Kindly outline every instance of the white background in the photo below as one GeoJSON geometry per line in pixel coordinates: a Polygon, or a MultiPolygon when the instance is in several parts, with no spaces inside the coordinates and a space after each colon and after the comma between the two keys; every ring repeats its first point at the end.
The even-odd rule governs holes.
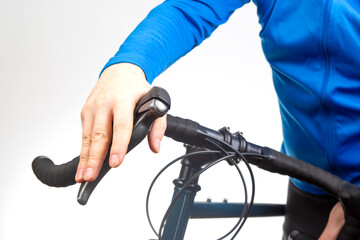
{"type": "MultiPolygon", "coordinates": [[[[146,239],[155,238],[147,224],[145,213],[145,196],[150,182],[161,167],[184,152],[182,145],[165,138],[160,154],[152,154],[144,141],[138,148],[128,155],[122,166],[110,172],[94,192],[87,206],[80,206],[76,201],[78,186],[58,189],[48,187],[40,183],[31,172],[31,160],[38,155],[48,155],[58,164],[69,160],[79,154],[81,143],[80,111],[103,66],[133,29],[159,1],[132,0],[128,1],[105,0],[101,1],[85,0],[74,1],[22,0],[8,1],[0,0],[0,207],[0,240],[25,239],[88,239],[146,239]]],[[[233,131],[241,130],[249,141],[279,149],[281,144],[281,126],[276,96],[273,88],[270,69],[265,60],[258,35],[260,29],[254,4],[248,4],[238,11],[207,40],[155,80],[154,84],[166,88],[172,97],[171,114],[195,120],[206,126],[216,129],[229,125],[233,131]]],[[[230,202],[243,200],[243,196],[235,170],[224,165],[203,176],[200,182],[204,190],[198,194],[198,200],[205,200],[209,196],[215,201],[221,201],[225,196],[230,202]]],[[[287,178],[258,170],[254,167],[257,189],[255,202],[268,202],[285,203],[287,178]]],[[[239,239],[281,239],[282,218],[262,219],[250,219],[240,234],[239,239]]],[[[235,220],[191,220],[187,239],[215,239],[230,230],[235,220]]],[[[177,178],[177,168],[164,175],[151,200],[151,210],[157,227],[172,194],[172,179],[177,178]]]]}

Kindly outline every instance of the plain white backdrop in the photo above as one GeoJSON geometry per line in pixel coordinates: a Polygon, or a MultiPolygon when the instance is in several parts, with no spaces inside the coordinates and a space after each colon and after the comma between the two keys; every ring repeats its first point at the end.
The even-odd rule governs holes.
{"type": "MultiPolygon", "coordinates": [[[[47,187],[38,181],[31,171],[31,161],[38,155],[47,155],[59,164],[79,155],[81,144],[80,110],[97,79],[99,72],[110,57],[114,55],[121,43],[152,8],[162,1],[157,0],[149,1],[142,0],[120,1],[111,0],[97,1],[90,0],[68,1],[24,0],[8,1],[0,0],[0,7],[0,240],[34,239],[38,240],[53,239],[59,240],[70,239],[150,239],[155,237],[147,223],[145,212],[145,197],[150,182],[161,167],[184,152],[181,144],[164,139],[160,153],[155,155],[148,149],[146,141],[128,155],[120,168],[110,171],[94,192],[87,206],[81,206],[75,201],[79,185],[58,189],[47,187]]],[[[228,125],[234,131],[241,130],[249,141],[279,149],[282,141],[281,126],[277,100],[271,78],[271,71],[262,53],[256,7],[251,3],[236,11],[227,24],[218,28],[208,40],[181,59],[155,80],[153,84],[166,88],[172,97],[171,114],[195,120],[215,130],[228,125]]],[[[204,190],[198,194],[197,200],[205,200],[210,196],[215,202],[227,197],[230,202],[243,200],[243,194],[235,170],[224,164],[201,177],[200,183],[204,190]]],[[[254,167],[257,191],[255,202],[285,203],[286,199],[287,178],[265,172],[254,167]]],[[[282,219],[283,218],[250,219],[237,239],[281,239],[282,219]]],[[[228,231],[236,220],[191,220],[187,239],[215,239],[228,231]]],[[[151,212],[157,227],[172,194],[172,179],[177,178],[177,168],[165,174],[156,188],[151,203],[151,212]]]]}

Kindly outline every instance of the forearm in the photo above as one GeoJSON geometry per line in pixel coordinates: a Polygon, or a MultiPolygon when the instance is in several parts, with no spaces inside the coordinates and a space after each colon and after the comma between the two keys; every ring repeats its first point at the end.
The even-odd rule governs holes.
{"type": "Polygon", "coordinates": [[[130,62],[140,67],[144,72],[149,83],[157,76],[177,60],[198,45],[212,33],[220,24],[225,23],[234,11],[248,1],[230,0],[168,0],[152,10],[146,18],[142,21],[121,46],[119,50],[113,58],[111,58],[104,68],[116,63],[123,62],[130,62]]]}

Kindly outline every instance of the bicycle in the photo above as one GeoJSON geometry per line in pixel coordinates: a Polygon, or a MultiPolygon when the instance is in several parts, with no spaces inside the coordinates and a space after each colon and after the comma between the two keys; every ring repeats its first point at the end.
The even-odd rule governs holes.
{"type": "MultiPolygon", "coordinates": [[[[147,206],[152,187],[162,172],[174,163],[181,160],[182,167],[178,178],[173,181],[175,188],[172,201],[161,223],[157,232],[151,222],[148,209],[147,214],[151,227],[159,239],[183,239],[184,237],[189,218],[210,218],[239,217],[238,221],[230,231],[219,239],[224,239],[233,234],[231,239],[235,238],[249,216],[282,216],[285,212],[285,206],[281,204],[254,204],[254,194],[255,190],[254,179],[250,165],[255,165],[264,170],[296,178],[318,186],[338,199],[342,204],[345,214],[346,222],[339,239],[360,239],[360,187],[345,181],[336,176],[317,167],[286,155],[273,149],[256,145],[245,140],[241,132],[231,133],[228,128],[223,128],[218,131],[207,128],[191,120],[174,117],[168,114],[165,136],[184,143],[186,147],[186,154],[176,159],[164,167],[155,178],[150,186],[147,198],[147,206]],[[202,203],[194,202],[195,195],[201,189],[198,183],[200,174],[222,161],[226,161],[236,168],[242,180],[245,197],[243,204],[217,203],[206,202],[202,203]],[[249,172],[252,184],[250,200],[247,186],[242,173],[238,166],[240,162],[244,163],[249,172]]],[[[163,88],[154,87],[147,94],[142,97],[136,106],[134,114],[134,126],[132,136],[128,148],[128,152],[144,139],[156,119],[165,115],[170,108],[170,97],[163,88]]],[[[76,184],[74,179],[79,159],[79,156],[67,163],[60,165],[55,165],[48,157],[38,156],[32,163],[33,170],[38,179],[49,186],[62,187],[76,184]]],[[[94,182],[82,182],[78,194],[78,203],[85,205],[96,186],[110,169],[108,153],[98,177],[94,182]]]]}

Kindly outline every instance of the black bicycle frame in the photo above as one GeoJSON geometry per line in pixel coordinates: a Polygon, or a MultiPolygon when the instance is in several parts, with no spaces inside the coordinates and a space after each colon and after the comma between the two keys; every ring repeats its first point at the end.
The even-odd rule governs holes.
{"type": "MultiPolygon", "coordinates": [[[[195,178],[175,202],[170,211],[164,229],[161,239],[164,240],[183,240],[184,238],[188,222],[190,218],[232,218],[239,217],[243,214],[244,204],[238,203],[229,203],[225,202],[221,203],[201,202],[194,202],[195,194],[202,189],[198,183],[200,177],[195,177],[195,178]]],[[[219,158],[219,155],[215,154],[205,154],[203,155],[195,155],[183,159],[181,163],[182,165],[179,177],[173,181],[175,186],[174,190],[173,199],[177,196],[179,192],[188,181],[201,170],[203,166],[208,164],[219,158]]],[[[285,205],[281,204],[255,204],[250,213],[250,217],[283,216],[285,212],[285,205]]],[[[204,150],[197,147],[187,146],[186,154],[204,150]]]]}
{"type": "MultiPolygon", "coordinates": [[[[183,239],[189,218],[190,218],[196,194],[201,188],[198,182],[198,177],[196,177],[187,188],[180,196],[175,203],[170,212],[165,226],[164,231],[162,238],[163,240],[178,239],[183,239]]],[[[202,166],[213,159],[210,155],[206,155],[207,159],[203,156],[199,155],[198,156],[194,156],[183,159],[181,163],[182,165],[179,177],[173,181],[175,186],[174,193],[173,197],[175,197],[186,182],[200,170],[202,166]]],[[[200,150],[193,147],[188,146],[186,152],[187,154],[193,152],[200,150]]]]}

